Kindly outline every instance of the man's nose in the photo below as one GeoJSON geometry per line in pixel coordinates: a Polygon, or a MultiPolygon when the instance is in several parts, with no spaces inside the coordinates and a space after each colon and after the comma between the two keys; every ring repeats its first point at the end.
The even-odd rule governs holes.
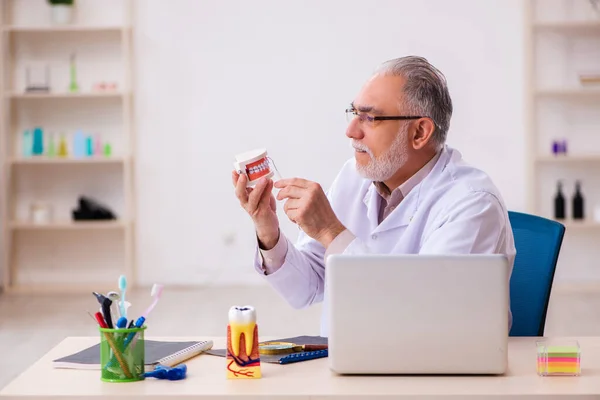
{"type": "Polygon", "coordinates": [[[364,137],[364,133],[360,125],[360,122],[357,117],[349,122],[346,132],[346,136],[349,138],[356,139],[361,139],[364,137]]]}

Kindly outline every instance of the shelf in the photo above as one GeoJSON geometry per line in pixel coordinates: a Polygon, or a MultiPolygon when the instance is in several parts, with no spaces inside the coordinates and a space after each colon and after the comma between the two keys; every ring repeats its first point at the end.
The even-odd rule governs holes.
{"type": "Polygon", "coordinates": [[[555,22],[540,22],[534,23],[535,30],[542,32],[570,33],[577,34],[600,33],[600,20],[591,20],[589,21],[577,21],[555,22]]]}
{"type": "Polygon", "coordinates": [[[600,85],[595,85],[590,87],[582,87],[559,89],[541,89],[536,91],[536,95],[540,97],[600,97],[600,85]]]}
{"type": "Polygon", "coordinates": [[[85,26],[83,25],[79,26],[75,25],[57,26],[48,25],[50,26],[7,26],[2,29],[6,32],[23,33],[37,33],[66,32],[70,33],[87,32],[120,32],[129,29],[129,27],[123,26],[85,26]]]}
{"type": "MultiPolygon", "coordinates": [[[[0,244],[0,288],[8,291],[60,293],[74,291],[104,290],[112,285],[104,280],[108,275],[125,274],[135,283],[135,191],[133,161],[136,151],[133,96],[134,23],[135,7],[133,0],[116,0],[109,13],[101,1],[82,1],[76,20],[69,24],[55,25],[52,21],[46,1],[8,1],[1,29],[4,39],[1,45],[4,56],[0,111],[3,116],[0,138],[0,164],[7,173],[0,196],[1,213],[6,216],[2,228],[7,234],[0,244]],[[83,192],[104,197],[107,203],[123,204],[118,220],[72,221],[73,199],[81,195],[76,180],[84,184],[83,192]],[[20,150],[23,130],[37,126],[55,126],[56,150],[60,147],[58,138],[63,130],[70,150],[65,158],[54,154],[30,155],[20,150]],[[101,132],[103,150],[106,141],[114,148],[110,156],[98,151],[94,155],[77,157],[78,153],[72,151],[71,131],[83,126],[88,132],[101,132]],[[49,91],[26,91],[27,65],[42,64],[62,69],[60,83],[50,76],[49,91]],[[43,201],[56,200],[56,212],[46,225],[29,218],[30,204],[36,199],[43,201]],[[78,92],[70,92],[70,54],[77,53],[77,74],[82,77],[78,92]],[[90,270],[73,272],[83,262],[90,270]],[[96,83],[110,82],[105,91],[96,83]],[[70,284],[74,276],[83,284],[70,284]],[[115,147],[122,147],[127,151],[114,151],[115,147]],[[89,251],[83,251],[83,246],[90,246],[89,251]],[[95,259],[87,263],[90,254],[95,259]]],[[[45,69],[40,65],[35,74],[43,75],[45,69]]]]}
{"type": "Polygon", "coordinates": [[[89,92],[73,93],[67,92],[33,93],[17,93],[15,92],[6,94],[7,97],[15,99],[55,99],[78,98],[118,98],[122,97],[126,95],[126,93],[119,91],[107,91],[105,92],[89,92]]]}
{"type": "Polygon", "coordinates": [[[58,222],[46,224],[35,224],[28,222],[11,222],[11,230],[96,230],[119,229],[124,229],[127,225],[124,221],[114,220],[110,220],[108,221],[72,221],[58,222]]]}
{"type": "Polygon", "coordinates": [[[560,155],[554,156],[548,155],[550,156],[540,156],[535,159],[539,163],[579,163],[596,162],[600,162],[600,154],[597,155],[578,155],[570,156],[560,155]]]}
{"type": "Polygon", "coordinates": [[[99,157],[77,158],[63,158],[33,157],[31,158],[15,158],[10,161],[11,164],[16,165],[44,165],[53,164],[57,165],[68,164],[118,164],[126,162],[124,157],[99,157]]]}

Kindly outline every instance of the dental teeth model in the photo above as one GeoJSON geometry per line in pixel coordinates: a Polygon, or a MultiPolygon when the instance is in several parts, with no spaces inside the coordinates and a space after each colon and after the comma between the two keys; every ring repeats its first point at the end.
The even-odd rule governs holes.
{"type": "Polygon", "coordinates": [[[261,371],[258,341],[258,328],[256,322],[256,310],[251,306],[234,306],[230,308],[228,316],[229,322],[227,330],[227,353],[226,357],[227,367],[227,379],[244,379],[261,378],[261,371]]]}
{"type": "Polygon", "coordinates": [[[248,178],[247,187],[253,186],[263,177],[270,178],[275,175],[275,170],[272,170],[267,153],[266,149],[259,149],[236,155],[235,160],[234,167],[238,173],[244,173],[248,178]]]}

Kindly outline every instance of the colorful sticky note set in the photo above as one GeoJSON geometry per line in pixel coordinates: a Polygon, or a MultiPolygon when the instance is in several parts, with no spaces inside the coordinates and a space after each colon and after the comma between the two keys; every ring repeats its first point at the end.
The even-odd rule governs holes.
{"type": "Polygon", "coordinates": [[[579,346],[577,342],[569,342],[561,344],[557,344],[548,342],[538,342],[537,353],[537,371],[540,376],[550,376],[554,375],[571,376],[577,376],[581,374],[580,359],[581,355],[579,346]]]}

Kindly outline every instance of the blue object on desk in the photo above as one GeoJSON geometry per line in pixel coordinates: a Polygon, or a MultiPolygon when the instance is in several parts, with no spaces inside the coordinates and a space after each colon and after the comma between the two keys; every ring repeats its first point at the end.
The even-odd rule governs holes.
{"type": "Polygon", "coordinates": [[[175,367],[168,367],[160,365],[156,366],[154,371],[146,372],[143,377],[153,377],[158,379],[177,380],[181,380],[186,378],[187,367],[184,363],[180,365],[175,367]]]}
{"type": "Polygon", "coordinates": [[[120,317],[117,322],[117,328],[126,328],[127,324],[127,318],[123,317],[120,317]]]}
{"type": "Polygon", "coordinates": [[[280,364],[286,364],[319,358],[323,358],[328,356],[328,349],[323,349],[325,350],[309,351],[297,353],[293,353],[281,358],[279,361],[280,364]]]}

